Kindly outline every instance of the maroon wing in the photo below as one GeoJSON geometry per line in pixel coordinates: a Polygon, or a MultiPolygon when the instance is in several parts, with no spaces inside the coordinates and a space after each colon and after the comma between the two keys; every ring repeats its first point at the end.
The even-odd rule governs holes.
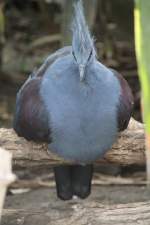
{"type": "Polygon", "coordinates": [[[32,74],[19,91],[17,95],[16,106],[16,111],[15,113],[13,126],[18,135],[24,137],[28,140],[47,142],[50,143],[50,134],[49,119],[48,115],[47,110],[42,99],[40,95],[40,89],[42,80],[45,73],[48,67],[56,60],[60,57],[70,54],[71,50],[70,46],[57,50],[54,54],[50,55],[40,68],[40,69],[32,74]]]}
{"type": "Polygon", "coordinates": [[[121,131],[125,130],[127,127],[129,123],[130,118],[131,118],[134,102],[132,93],[130,88],[127,82],[119,73],[114,70],[112,70],[115,76],[116,76],[120,83],[121,88],[121,92],[120,99],[118,107],[118,130],[121,131]]]}
{"type": "Polygon", "coordinates": [[[34,78],[27,82],[24,86],[19,92],[17,96],[16,105],[16,110],[14,118],[14,122],[13,126],[18,135],[24,137],[28,140],[48,142],[50,142],[50,134],[48,113],[47,112],[43,102],[40,96],[40,89],[41,79],[39,78],[34,78]]]}

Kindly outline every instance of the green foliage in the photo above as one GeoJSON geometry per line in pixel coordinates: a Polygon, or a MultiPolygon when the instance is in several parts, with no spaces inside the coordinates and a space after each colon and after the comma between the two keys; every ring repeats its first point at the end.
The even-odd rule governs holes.
{"type": "Polygon", "coordinates": [[[3,34],[4,32],[5,25],[3,24],[5,24],[4,21],[3,8],[2,2],[0,5],[0,34],[3,34]]]}
{"type": "Polygon", "coordinates": [[[150,135],[150,27],[149,23],[150,19],[150,1],[148,0],[135,0],[135,13],[134,11],[135,19],[135,38],[136,50],[138,66],[139,71],[139,75],[141,83],[142,93],[142,100],[143,116],[146,126],[146,133],[150,135]]]}

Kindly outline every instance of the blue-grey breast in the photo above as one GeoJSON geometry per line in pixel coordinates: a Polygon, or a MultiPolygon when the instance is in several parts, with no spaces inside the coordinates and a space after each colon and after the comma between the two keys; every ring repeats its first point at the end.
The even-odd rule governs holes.
{"type": "Polygon", "coordinates": [[[109,150],[116,139],[118,132],[127,128],[131,115],[133,104],[133,99],[131,91],[127,83],[122,76],[115,71],[108,68],[98,61],[93,38],[92,38],[85,20],[82,3],[81,1],[77,1],[75,5],[75,10],[72,26],[72,46],[64,47],[48,57],[40,68],[29,77],[17,94],[16,109],[14,120],[14,128],[18,135],[24,137],[28,140],[40,142],[47,142],[51,150],[65,159],[73,160],[78,163],[89,163],[103,156],[109,150]]]}

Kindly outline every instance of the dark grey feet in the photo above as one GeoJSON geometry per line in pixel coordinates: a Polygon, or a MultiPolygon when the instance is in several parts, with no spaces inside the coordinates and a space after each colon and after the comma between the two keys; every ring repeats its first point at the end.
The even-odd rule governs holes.
{"type": "Polygon", "coordinates": [[[88,165],[84,166],[78,165],[76,166],[72,166],[72,182],[73,194],[83,199],[84,199],[90,195],[91,191],[91,184],[93,173],[93,165],[88,165]]]}
{"type": "Polygon", "coordinates": [[[77,165],[75,166],[59,166],[54,168],[55,178],[56,183],[57,195],[60,199],[64,200],[68,200],[72,199],[73,195],[75,195],[83,199],[87,197],[88,197],[91,191],[91,183],[93,172],[93,167],[92,165],[88,165],[84,166],[77,165]]]}
{"type": "Polygon", "coordinates": [[[71,177],[71,173],[70,166],[57,166],[59,167],[55,167],[54,170],[56,186],[57,194],[58,197],[63,200],[68,200],[72,199],[73,194],[72,190],[71,177]]]}

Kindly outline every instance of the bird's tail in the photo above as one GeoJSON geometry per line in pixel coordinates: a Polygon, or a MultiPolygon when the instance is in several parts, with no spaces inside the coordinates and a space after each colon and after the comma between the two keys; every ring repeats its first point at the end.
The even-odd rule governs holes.
{"type": "Polygon", "coordinates": [[[93,50],[93,54],[95,51],[95,55],[96,53],[94,45],[94,39],[92,38],[87,24],[85,18],[83,6],[83,1],[81,0],[75,0],[74,9],[73,21],[72,28],[73,37],[72,46],[75,48],[81,48],[85,49],[92,48],[93,50]]]}

